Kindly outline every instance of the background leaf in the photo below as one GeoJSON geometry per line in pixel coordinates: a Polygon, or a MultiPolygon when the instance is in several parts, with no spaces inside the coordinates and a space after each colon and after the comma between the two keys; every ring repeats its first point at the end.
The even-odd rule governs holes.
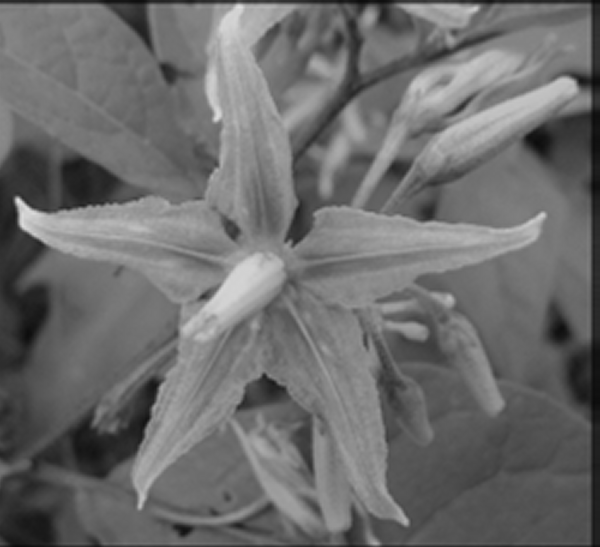
{"type": "Polygon", "coordinates": [[[589,424],[564,407],[558,405],[548,398],[513,384],[501,382],[501,389],[507,401],[506,410],[493,420],[479,411],[456,373],[427,364],[405,365],[406,371],[424,388],[436,439],[426,448],[416,446],[407,436],[397,436],[391,444],[389,482],[392,495],[405,507],[412,525],[407,530],[389,522],[375,522],[375,532],[384,544],[435,545],[531,544],[554,545],[591,544],[591,433],[589,424]]]}
{"type": "MultiPolygon", "coordinates": [[[[259,485],[237,439],[230,428],[226,427],[222,432],[217,432],[192,449],[162,474],[153,488],[150,499],[167,504],[183,512],[207,516],[232,512],[251,503],[264,493],[259,485]]],[[[98,492],[91,492],[78,498],[78,509],[88,533],[104,544],[162,544],[166,545],[205,544],[249,544],[248,540],[243,540],[221,528],[191,528],[183,535],[167,522],[156,520],[147,511],[138,512],[133,502],[117,501],[98,492]]],[[[278,535],[281,539],[282,531],[276,512],[270,509],[244,522],[249,527],[266,535],[278,535]]],[[[281,422],[293,422],[304,415],[296,406],[287,403],[262,407],[258,412],[263,413],[266,419],[281,422]]],[[[130,473],[133,460],[128,460],[113,470],[108,480],[132,491],[130,473]]],[[[240,411],[235,417],[246,427],[254,426],[257,410],[240,411]]]]}
{"type": "Polygon", "coordinates": [[[157,64],[136,34],[106,7],[98,5],[59,5],[0,6],[0,95],[12,108],[91,160],[100,164],[128,182],[150,190],[173,196],[190,197],[197,189],[190,173],[195,167],[190,145],[176,124],[170,96],[157,64]]]}
{"type": "Polygon", "coordinates": [[[148,14],[153,46],[157,58],[175,71],[171,88],[177,108],[180,124],[188,133],[192,134],[199,144],[216,156],[219,144],[219,127],[212,122],[212,115],[204,89],[204,79],[207,62],[207,46],[212,29],[213,6],[208,4],[187,5],[183,4],[148,4],[148,14]]]}
{"type": "Polygon", "coordinates": [[[554,286],[567,211],[565,201],[549,180],[554,175],[535,156],[521,145],[517,145],[454,184],[444,188],[440,197],[436,217],[441,220],[467,222],[498,227],[512,226],[542,211],[547,212],[548,216],[539,240],[526,249],[456,272],[446,273],[440,281],[444,287],[456,296],[459,306],[478,328],[496,374],[525,383],[529,375],[539,374],[543,369],[538,360],[539,344],[542,338],[546,313],[554,286]]]}
{"type": "Polygon", "coordinates": [[[54,251],[50,251],[26,273],[20,287],[30,287],[39,283],[48,284],[50,293],[50,314],[36,340],[20,379],[26,402],[26,416],[16,452],[13,456],[27,458],[66,430],[87,413],[106,391],[130,372],[133,356],[149,342],[169,320],[176,318],[176,307],[142,277],[124,269],[117,275],[114,266],[74,259],[54,251]]]}

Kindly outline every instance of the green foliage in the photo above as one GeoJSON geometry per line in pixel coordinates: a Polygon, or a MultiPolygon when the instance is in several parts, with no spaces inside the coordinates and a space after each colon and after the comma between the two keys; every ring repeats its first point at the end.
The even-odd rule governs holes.
{"type": "MultiPolygon", "coordinates": [[[[566,190],[564,161],[537,157],[522,143],[524,135],[562,114],[587,112],[569,66],[589,70],[578,29],[590,18],[586,6],[398,5],[383,6],[219,5],[148,5],[151,48],[106,6],[13,6],[0,8],[0,99],[14,111],[0,127],[8,151],[22,140],[25,117],[69,148],[51,145],[49,199],[14,190],[19,227],[49,246],[82,259],[114,263],[76,262],[50,251],[19,283],[22,288],[41,282],[50,286],[50,314],[29,350],[26,367],[2,376],[2,390],[22,396],[27,408],[7,460],[7,483],[36,479],[74,491],[53,522],[59,540],[77,537],[108,544],[298,543],[589,543],[589,423],[574,413],[558,365],[562,349],[548,339],[550,311],[569,323],[568,352],[590,341],[587,259],[590,220],[583,180],[566,190]],[[109,203],[47,213],[25,204],[33,202],[48,210],[61,209],[63,164],[72,149],[135,187],[102,198],[109,203]],[[95,420],[107,430],[123,429],[124,445],[103,448],[105,481],[79,472],[66,455],[89,426],[70,432],[101,401],[95,420]],[[538,31],[535,47],[518,40],[538,31]],[[264,411],[266,427],[251,430],[264,411]],[[275,397],[289,400],[281,406],[268,405],[275,397]],[[455,295],[429,292],[415,282],[455,295]],[[161,382],[156,396],[149,379],[161,382]],[[372,100],[377,85],[384,99],[372,100]],[[226,423],[235,413],[234,432],[226,423]]],[[[10,535],[0,502],[0,535],[10,535]]],[[[85,464],[86,451],[69,456],[85,464]]]]}

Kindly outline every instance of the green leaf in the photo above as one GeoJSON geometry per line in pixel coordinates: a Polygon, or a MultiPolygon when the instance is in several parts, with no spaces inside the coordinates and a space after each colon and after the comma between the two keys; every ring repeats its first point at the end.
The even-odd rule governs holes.
{"type": "Polygon", "coordinates": [[[444,287],[455,295],[460,306],[479,331],[494,369],[499,376],[522,382],[527,382],[544,373],[539,367],[538,352],[544,329],[546,313],[555,283],[567,212],[567,204],[552,183],[553,173],[523,146],[518,145],[453,186],[445,188],[438,201],[437,216],[440,220],[453,221],[460,219],[470,222],[485,222],[497,227],[515,224],[529,218],[535,211],[544,210],[549,214],[543,233],[536,244],[518,255],[508,255],[488,264],[482,264],[459,273],[449,272],[440,277],[444,287]]]}
{"type": "Polygon", "coordinates": [[[482,414],[465,389],[459,376],[453,371],[422,364],[413,363],[406,366],[406,371],[421,384],[425,391],[436,438],[426,449],[416,446],[403,436],[397,436],[390,444],[390,491],[402,499],[413,524],[408,529],[386,522],[375,522],[375,533],[383,543],[415,545],[560,545],[591,544],[591,431],[588,423],[550,399],[518,385],[502,382],[500,386],[507,403],[506,410],[493,420],[482,414]]]}
{"type": "MultiPolygon", "coordinates": [[[[231,526],[201,526],[202,519],[210,520],[235,513],[252,504],[264,495],[232,429],[227,427],[194,447],[161,475],[153,488],[150,500],[142,512],[136,509],[133,495],[131,500],[114,498],[97,489],[77,496],[77,508],[88,534],[103,545],[117,544],[197,545],[234,544],[247,545],[253,537],[250,531],[257,532],[255,539],[265,538],[261,544],[271,544],[266,538],[283,540],[284,536],[278,513],[272,509],[249,515],[231,526]],[[156,514],[153,510],[157,503],[171,509],[170,518],[156,514]],[[186,516],[190,533],[182,534],[175,528],[175,523],[183,526],[186,516]],[[248,535],[242,535],[242,530],[247,527],[248,535]],[[235,534],[237,528],[241,534],[235,534]]],[[[303,413],[298,408],[287,403],[260,407],[259,412],[269,420],[287,424],[299,419],[303,413]]],[[[132,460],[127,460],[113,469],[107,480],[131,492],[131,477],[132,460]]],[[[236,414],[236,419],[245,424],[254,423],[257,410],[245,410],[236,414]]]]}
{"type": "Polygon", "coordinates": [[[223,214],[238,223],[246,237],[254,239],[267,239],[283,241],[292,219],[297,203],[293,188],[291,168],[291,157],[288,136],[263,76],[252,54],[239,36],[239,14],[237,8],[224,17],[217,32],[214,51],[216,72],[217,97],[223,118],[220,163],[219,169],[211,178],[206,199],[223,214]]]}
{"type": "MultiPolygon", "coordinates": [[[[145,438],[138,452],[133,471],[133,482],[137,492],[140,505],[144,502],[151,486],[160,474],[193,446],[208,436],[231,416],[242,398],[246,384],[259,377],[262,371],[254,356],[256,331],[247,321],[211,342],[202,345],[181,336],[178,362],[169,372],[159,391],[153,410],[151,420],[146,429],[145,438]]],[[[182,323],[199,308],[200,303],[185,307],[182,313],[182,323]]]]}
{"type": "Polygon", "coordinates": [[[21,228],[46,244],[64,252],[88,259],[111,261],[128,267],[145,275],[174,301],[180,303],[197,298],[208,289],[216,285],[223,279],[228,266],[227,257],[238,248],[224,231],[218,216],[201,201],[191,201],[176,206],[161,198],[147,197],[130,203],[102,206],[95,206],[54,213],[43,213],[30,208],[17,197],[16,202],[21,228]]]}
{"type": "Polygon", "coordinates": [[[53,251],[48,251],[24,274],[19,287],[20,291],[42,285],[49,287],[49,315],[32,345],[20,377],[25,405],[25,412],[15,453],[10,455],[18,459],[26,459],[36,454],[88,414],[104,393],[130,373],[137,354],[146,347],[177,314],[174,305],[142,276],[129,271],[123,271],[117,276],[112,265],[84,261],[53,251]]]}
{"type": "Polygon", "coordinates": [[[216,154],[218,146],[218,131],[211,120],[211,112],[204,89],[204,75],[207,63],[207,55],[206,51],[212,27],[212,16],[213,6],[209,4],[188,5],[184,4],[158,4],[150,3],[147,8],[153,46],[160,61],[169,65],[178,71],[171,87],[177,107],[179,123],[186,131],[194,136],[198,143],[216,154]]]}
{"type": "Polygon", "coordinates": [[[321,208],[315,215],[314,228],[295,249],[299,260],[298,270],[305,285],[324,299],[349,307],[365,307],[377,299],[403,289],[421,274],[442,272],[481,262],[532,243],[539,235],[545,215],[541,213],[527,222],[514,228],[498,229],[466,224],[453,224],[438,222],[421,222],[397,215],[392,217],[341,207],[321,208]]]}
{"type": "Polygon", "coordinates": [[[91,160],[97,162],[128,182],[170,196],[189,197],[198,191],[191,173],[195,167],[190,144],[176,125],[173,107],[166,84],[162,79],[158,65],[140,40],[129,27],[107,8],[99,5],[38,5],[0,6],[0,95],[15,110],[91,160]]]}
{"type": "Polygon", "coordinates": [[[407,525],[407,519],[400,508],[388,494],[386,486],[386,446],[381,411],[375,381],[369,369],[370,358],[362,342],[362,333],[357,320],[351,313],[338,307],[325,307],[306,291],[289,292],[284,296],[281,304],[266,308],[267,326],[264,332],[266,340],[263,346],[265,373],[284,386],[299,404],[323,421],[328,434],[333,436],[349,481],[357,495],[371,512],[381,518],[390,518],[407,525]]]}

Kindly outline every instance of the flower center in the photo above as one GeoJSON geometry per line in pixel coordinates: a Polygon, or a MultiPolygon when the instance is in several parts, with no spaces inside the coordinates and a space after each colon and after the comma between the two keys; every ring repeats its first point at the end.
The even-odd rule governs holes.
{"type": "Polygon", "coordinates": [[[192,338],[199,342],[205,342],[215,337],[234,326],[266,306],[279,294],[287,278],[283,261],[275,254],[268,252],[257,252],[246,257],[236,265],[226,278],[218,290],[200,311],[189,319],[181,328],[181,332],[184,336],[192,338]]]}

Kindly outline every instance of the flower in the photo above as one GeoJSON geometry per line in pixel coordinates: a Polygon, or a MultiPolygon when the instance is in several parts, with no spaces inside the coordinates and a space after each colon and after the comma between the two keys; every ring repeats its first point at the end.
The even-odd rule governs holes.
{"type": "Polygon", "coordinates": [[[385,487],[387,449],[377,389],[355,310],[371,306],[377,299],[403,289],[422,273],[446,271],[482,261],[533,242],[540,233],[543,214],[516,228],[501,229],[437,222],[423,223],[399,216],[386,216],[345,207],[326,207],[317,212],[312,231],[295,247],[285,240],[297,203],[293,187],[289,140],[263,76],[250,50],[239,37],[240,7],[235,7],[224,16],[214,37],[215,94],[222,116],[220,163],[209,182],[206,199],[174,204],[155,196],[129,203],[85,208],[49,214],[33,210],[17,198],[20,227],[48,245],[83,258],[112,261],[142,273],[181,308],[178,359],[161,386],[132,474],[141,507],[155,479],[183,454],[213,432],[233,415],[247,384],[265,373],[286,388],[296,401],[319,419],[331,440],[354,493],[372,515],[408,524],[406,516],[385,487]]]}

